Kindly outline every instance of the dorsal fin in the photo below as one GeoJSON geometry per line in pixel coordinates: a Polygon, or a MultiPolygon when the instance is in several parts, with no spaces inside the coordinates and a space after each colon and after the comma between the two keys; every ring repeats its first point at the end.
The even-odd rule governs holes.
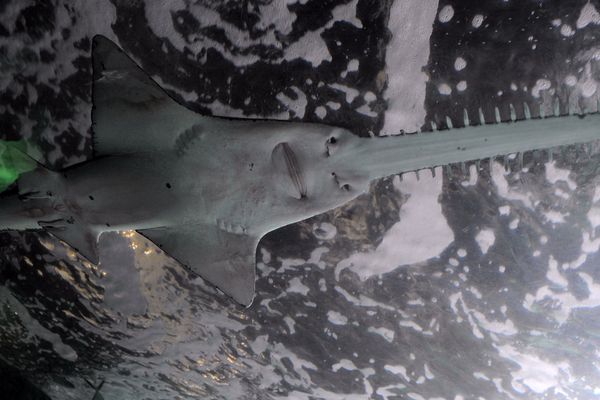
{"type": "Polygon", "coordinates": [[[93,96],[94,108],[92,112],[94,149],[95,156],[122,154],[160,150],[172,145],[182,126],[188,127],[202,117],[177,103],[162,89],[121,50],[110,40],[99,35],[94,37],[93,46],[93,65],[94,69],[93,96]]]}

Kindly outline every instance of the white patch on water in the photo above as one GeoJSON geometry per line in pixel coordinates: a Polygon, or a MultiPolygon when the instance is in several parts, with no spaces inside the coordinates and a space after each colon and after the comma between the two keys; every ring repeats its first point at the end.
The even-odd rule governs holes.
{"type": "Polygon", "coordinates": [[[583,7],[576,23],[577,29],[581,29],[586,27],[590,24],[594,24],[596,25],[600,24],[600,15],[595,7],[592,3],[588,1],[583,7]]]}
{"type": "Polygon", "coordinates": [[[346,300],[356,306],[363,307],[376,308],[380,308],[384,310],[393,311],[397,311],[404,317],[408,316],[402,310],[398,310],[393,307],[383,303],[374,300],[361,294],[357,297],[352,295],[342,288],[338,286],[335,286],[335,290],[343,296],[346,300]]]}
{"type": "Polygon", "coordinates": [[[284,319],[284,321],[288,327],[288,330],[289,334],[294,334],[295,332],[295,322],[290,316],[286,316],[282,319],[284,319]]]}
{"type": "Polygon", "coordinates": [[[484,20],[484,16],[480,14],[478,14],[474,16],[471,23],[474,28],[480,28],[484,20]]]}
{"type": "Polygon", "coordinates": [[[357,59],[352,59],[348,62],[347,69],[345,69],[349,72],[355,72],[359,70],[359,60],[357,59]]]}
{"type": "Polygon", "coordinates": [[[384,97],[388,105],[381,134],[386,135],[398,134],[402,131],[413,132],[419,131],[425,121],[426,113],[424,105],[426,86],[429,77],[422,69],[428,63],[430,50],[430,38],[438,5],[438,0],[423,1],[419,0],[397,0],[392,3],[388,27],[393,35],[386,52],[386,70],[388,81],[384,97]]]}
{"type": "Polygon", "coordinates": [[[566,182],[570,190],[574,191],[577,187],[577,183],[569,177],[571,172],[570,170],[557,167],[555,161],[545,163],[545,176],[547,181],[555,185],[558,182],[566,182]]]}
{"type": "Polygon", "coordinates": [[[325,118],[326,114],[327,116],[327,111],[325,107],[321,106],[319,106],[315,108],[315,114],[321,119],[325,118]]]}
{"type": "Polygon", "coordinates": [[[557,267],[553,267],[553,263],[549,262],[547,277],[553,284],[539,287],[534,294],[526,294],[523,304],[524,308],[532,312],[537,312],[541,309],[550,317],[561,325],[567,321],[573,311],[580,308],[586,308],[591,309],[600,307],[600,284],[596,283],[592,277],[586,273],[582,272],[577,272],[576,274],[584,284],[587,289],[586,297],[576,296],[568,291],[567,282],[558,271],[557,267]],[[563,290],[556,290],[562,286],[563,290]]]}
{"type": "Polygon", "coordinates": [[[337,228],[333,225],[327,222],[323,222],[318,225],[315,224],[313,227],[313,232],[316,237],[321,240],[330,240],[334,238],[337,234],[337,228]]]}
{"type": "Polygon", "coordinates": [[[411,381],[410,377],[408,376],[406,367],[401,365],[385,365],[384,368],[387,371],[395,375],[398,375],[403,378],[404,381],[409,382],[411,381]]]}
{"type": "Polygon", "coordinates": [[[296,277],[290,280],[288,286],[287,292],[290,293],[299,293],[305,296],[309,293],[310,289],[305,285],[301,282],[300,278],[296,277]]]}
{"type": "Polygon", "coordinates": [[[461,185],[464,187],[475,186],[477,183],[479,176],[476,165],[470,165],[469,168],[469,179],[470,180],[461,182],[461,185]]]}
{"type": "Polygon", "coordinates": [[[518,365],[519,369],[511,372],[513,390],[525,395],[529,391],[541,395],[553,388],[559,387],[564,380],[568,380],[571,374],[569,363],[544,360],[534,354],[523,352],[511,345],[507,345],[495,346],[500,356],[518,365]]]}
{"type": "Polygon", "coordinates": [[[326,104],[326,106],[332,110],[339,110],[341,106],[341,104],[337,102],[328,101],[326,104]]]}
{"type": "Polygon", "coordinates": [[[329,322],[335,325],[346,325],[348,321],[347,317],[346,317],[340,313],[335,311],[328,311],[327,316],[329,322]]]}
{"type": "Polygon", "coordinates": [[[457,57],[454,64],[454,67],[456,71],[460,71],[466,68],[467,64],[466,60],[462,57],[457,57]]]}
{"type": "Polygon", "coordinates": [[[446,23],[450,21],[453,18],[454,14],[454,10],[452,6],[450,5],[445,5],[440,11],[438,15],[438,20],[442,23],[446,23]]]}
{"type": "Polygon", "coordinates": [[[308,103],[305,93],[295,86],[291,86],[290,89],[296,94],[296,99],[292,98],[281,92],[276,95],[277,100],[289,111],[291,112],[290,116],[298,118],[304,118],[305,114],[305,110],[308,103]]]}
{"type": "Polygon", "coordinates": [[[565,25],[562,25],[560,30],[561,34],[562,35],[566,37],[570,37],[574,35],[575,34],[575,30],[569,25],[567,24],[563,24],[565,25]]]}
{"type": "Polygon", "coordinates": [[[532,95],[536,98],[540,98],[540,92],[543,91],[547,90],[551,88],[551,83],[549,80],[545,79],[538,79],[536,82],[535,86],[533,87],[531,91],[532,95]]]}
{"type": "Polygon", "coordinates": [[[551,256],[548,263],[548,270],[546,276],[548,280],[559,287],[563,288],[568,286],[568,280],[562,276],[558,268],[558,262],[551,256]]]}
{"type": "Polygon", "coordinates": [[[435,178],[431,174],[421,173],[419,180],[415,173],[404,174],[402,182],[397,175],[394,179],[394,185],[396,189],[409,199],[400,208],[400,221],[394,224],[386,233],[378,247],[373,251],[365,253],[355,253],[348,258],[339,262],[336,268],[336,277],[342,269],[350,269],[358,275],[362,280],[389,272],[402,265],[407,265],[422,262],[437,256],[450,244],[454,241],[454,235],[447,222],[442,210],[439,198],[441,194],[443,181],[441,168],[437,168],[435,178]]]}
{"type": "Polygon", "coordinates": [[[371,109],[368,104],[364,104],[354,110],[357,112],[366,115],[370,117],[377,117],[378,114],[371,109]]]}
{"type": "Polygon", "coordinates": [[[565,84],[568,86],[572,87],[576,85],[577,83],[577,78],[573,75],[568,75],[565,79],[565,84]]]}
{"type": "Polygon", "coordinates": [[[513,200],[522,202],[525,206],[529,208],[533,208],[532,203],[528,195],[524,195],[511,188],[506,178],[508,172],[504,169],[503,165],[495,161],[492,165],[491,177],[494,184],[497,190],[498,195],[503,198],[509,200],[513,200]]]}
{"type": "Polygon", "coordinates": [[[551,210],[543,213],[544,216],[547,221],[552,223],[555,224],[560,223],[564,223],[565,221],[565,217],[566,215],[557,211],[551,210]]]}
{"type": "Polygon", "coordinates": [[[452,93],[452,89],[447,83],[443,83],[438,85],[438,92],[442,95],[449,95],[452,93]]]}
{"type": "Polygon", "coordinates": [[[460,81],[459,81],[456,86],[457,90],[461,92],[466,90],[467,88],[467,82],[464,80],[460,81]]]}
{"type": "Polygon", "coordinates": [[[489,249],[495,242],[495,235],[493,229],[483,229],[476,235],[475,239],[483,255],[487,253],[489,249]]]}
{"type": "Polygon", "coordinates": [[[334,83],[329,85],[329,87],[333,89],[344,93],[346,98],[346,103],[351,104],[354,100],[360,93],[357,89],[344,85],[338,83],[334,83]]]}
{"type": "Polygon", "coordinates": [[[392,343],[394,339],[395,333],[394,331],[383,327],[376,328],[374,327],[369,327],[367,332],[373,333],[379,335],[389,342],[392,343]]]}

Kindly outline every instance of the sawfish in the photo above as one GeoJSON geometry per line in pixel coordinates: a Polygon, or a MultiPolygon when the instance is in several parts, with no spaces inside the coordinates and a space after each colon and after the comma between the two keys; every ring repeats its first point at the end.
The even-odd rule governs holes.
{"type": "Polygon", "coordinates": [[[260,239],[269,232],[327,211],[348,202],[367,191],[372,180],[408,171],[600,139],[600,114],[532,118],[526,105],[524,120],[492,123],[482,117],[479,125],[472,124],[465,112],[465,127],[440,131],[384,137],[360,137],[343,128],[321,124],[260,120],[228,119],[198,114],[177,103],[115,44],[106,38],[95,37],[93,49],[93,101],[92,122],[94,155],[91,160],[57,171],[37,163],[32,171],[23,152],[11,151],[13,162],[21,153],[23,170],[18,177],[15,193],[0,198],[0,230],[44,230],[71,246],[92,263],[99,263],[97,242],[103,232],[135,230],[176,260],[243,305],[251,305],[255,292],[256,249],[260,239]]]}

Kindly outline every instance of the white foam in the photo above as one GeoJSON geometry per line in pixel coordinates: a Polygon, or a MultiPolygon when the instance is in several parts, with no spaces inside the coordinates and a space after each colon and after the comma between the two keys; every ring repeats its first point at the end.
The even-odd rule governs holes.
{"type": "Polygon", "coordinates": [[[303,118],[305,114],[305,110],[308,103],[305,93],[295,86],[291,86],[290,89],[294,91],[296,98],[292,98],[281,92],[276,95],[277,100],[289,111],[291,112],[291,117],[303,118]]]}
{"type": "Polygon", "coordinates": [[[335,325],[346,325],[348,321],[347,317],[346,317],[340,313],[335,311],[328,311],[327,315],[328,319],[329,322],[335,325]]]}
{"type": "Polygon", "coordinates": [[[439,255],[448,245],[454,241],[454,235],[447,222],[439,202],[443,182],[441,168],[437,168],[436,178],[430,174],[420,173],[420,179],[413,173],[404,175],[401,182],[397,176],[394,180],[394,186],[404,195],[408,196],[407,202],[402,205],[400,212],[400,221],[394,224],[386,233],[382,241],[374,251],[354,254],[348,258],[339,262],[336,268],[336,276],[342,270],[348,268],[357,274],[362,280],[389,272],[401,265],[412,264],[425,261],[439,255]]]}
{"type": "Polygon", "coordinates": [[[545,79],[538,79],[536,82],[535,86],[533,87],[531,91],[533,96],[537,98],[541,97],[540,96],[540,92],[543,91],[547,90],[551,88],[551,83],[549,80],[545,79]]]}
{"type": "Polygon", "coordinates": [[[438,20],[442,23],[446,23],[450,21],[453,18],[454,14],[454,10],[452,6],[450,5],[445,5],[440,11],[438,15],[438,20]]]}
{"type": "Polygon", "coordinates": [[[493,230],[489,229],[483,229],[476,235],[475,239],[483,255],[487,253],[489,249],[495,242],[495,235],[493,230]]]}
{"type": "Polygon", "coordinates": [[[393,1],[391,6],[388,27],[393,35],[386,52],[386,71],[388,79],[388,85],[384,95],[388,106],[381,134],[386,135],[392,135],[397,134],[401,131],[412,132],[418,131],[424,123],[426,115],[424,103],[428,76],[422,69],[429,62],[430,46],[429,42],[438,5],[438,0],[423,1],[419,0],[393,1]]]}
{"type": "Polygon", "coordinates": [[[319,106],[315,108],[315,114],[321,119],[322,119],[327,115],[327,111],[325,107],[321,106],[319,106]]]}
{"type": "Polygon", "coordinates": [[[385,339],[387,341],[391,343],[394,339],[395,333],[394,331],[383,327],[376,328],[372,327],[368,327],[368,332],[373,333],[379,335],[385,339]]]}
{"type": "Polygon", "coordinates": [[[590,24],[596,24],[596,25],[600,24],[600,15],[595,7],[591,2],[587,2],[583,7],[576,23],[577,29],[581,29],[586,27],[590,24]]]}
{"type": "Polygon", "coordinates": [[[449,95],[452,93],[452,89],[447,83],[443,83],[438,85],[438,92],[443,95],[449,95]]]}
{"type": "Polygon", "coordinates": [[[471,23],[474,28],[480,28],[484,20],[484,16],[480,14],[478,14],[474,16],[471,23]]]}
{"type": "Polygon", "coordinates": [[[466,68],[467,64],[466,60],[462,57],[457,57],[454,64],[454,67],[456,71],[460,71],[466,68]]]}
{"type": "Polygon", "coordinates": [[[516,348],[510,345],[503,345],[501,346],[495,346],[498,351],[500,356],[517,364],[519,369],[511,372],[512,382],[512,387],[518,392],[523,394],[527,393],[527,389],[539,395],[543,394],[560,385],[563,376],[569,377],[569,365],[563,362],[546,361],[533,354],[520,351],[516,348]]]}
{"type": "Polygon", "coordinates": [[[556,161],[552,161],[545,164],[545,176],[548,182],[555,184],[560,181],[566,182],[570,190],[576,190],[577,186],[576,182],[569,177],[571,172],[570,170],[556,167],[556,161]]]}
{"type": "Polygon", "coordinates": [[[296,277],[290,280],[288,286],[287,292],[290,293],[299,293],[305,296],[307,295],[310,290],[308,287],[301,282],[300,278],[296,277]]]}
{"type": "Polygon", "coordinates": [[[492,169],[491,174],[492,180],[497,190],[498,195],[508,200],[514,200],[519,201],[529,208],[533,208],[532,203],[529,196],[519,193],[511,188],[506,178],[507,173],[501,163],[495,162],[492,165],[492,169]]]}

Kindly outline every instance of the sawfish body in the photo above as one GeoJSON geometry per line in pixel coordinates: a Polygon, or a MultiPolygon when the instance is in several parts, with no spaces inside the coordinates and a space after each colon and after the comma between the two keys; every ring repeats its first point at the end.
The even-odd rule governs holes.
{"type": "Polygon", "coordinates": [[[173,257],[244,305],[249,305],[254,297],[255,253],[260,238],[268,232],[337,207],[365,192],[371,180],[401,172],[512,153],[600,139],[600,116],[593,114],[585,117],[571,116],[478,126],[433,133],[384,138],[359,138],[345,129],[316,124],[222,119],[199,115],[176,103],[111,42],[97,37],[94,46],[93,130],[95,158],[58,172],[41,167],[21,175],[18,181],[19,195],[2,199],[0,211],[0,229],[44,229],[72,246],[92,262],[98,263],[97,240],[106,231],[136,230],[173,257]]]}

